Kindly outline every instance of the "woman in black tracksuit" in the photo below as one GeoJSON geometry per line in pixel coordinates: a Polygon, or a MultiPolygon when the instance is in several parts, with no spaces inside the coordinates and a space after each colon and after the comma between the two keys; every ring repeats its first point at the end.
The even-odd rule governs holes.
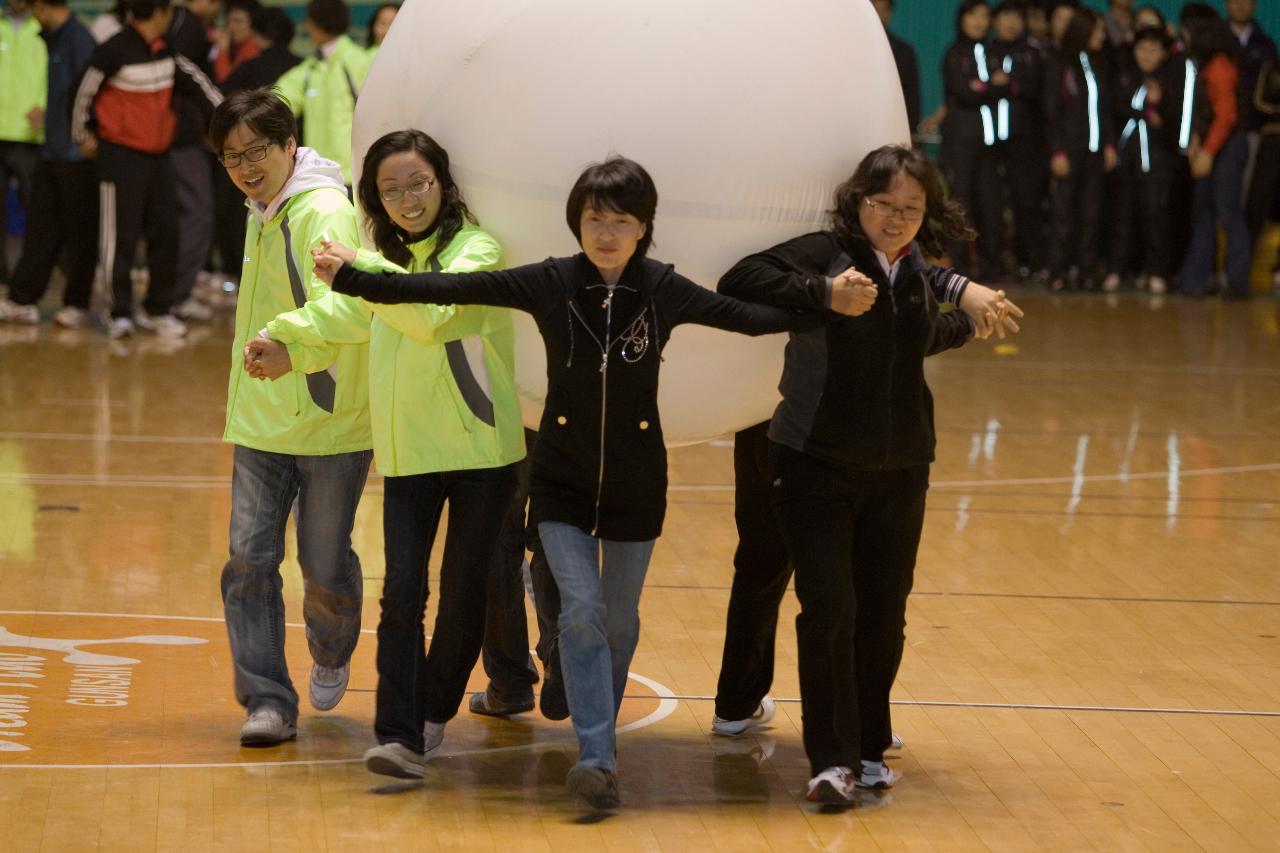
{"type": "Polygon", "coordinates": [[[964,312],[939,313],[922,250],[937,254],[943,238],[972,236],[960,205],[944,200],[937,170],[920,152],[888,145],[869,154],[836,193],[832,230],[804,235],[738,262],[720,281],[720,292],[759,302],[792,306],[825,286],[839,271],[852,267],[875,282],[875,297],[866,313],[853,317],[829,316],[824,326],[791,334],[780,387],[783,397],[769,427],[773,504],[792,563],[801,610],[797,624],[804,743],[813,774],[806,797],[814,802],[849,803],[856,787],[889,788],[895,779],[881,759],[890,742],[889,699],[904,642],[905,606],[911,586],[935,444],[931,396],[923,375],[925,356],[965,343],[974,329],[964,312]]]}
{"type": "Polygon", "coordinates": [[[1045,63],[1043,102],[1051,160],[1050,201],[1051,206],[1050,255],[1051,290],[1063,290],[1074,272],[1086,289],[1092,289],[1099,253],[1099,223],[1102,211],[1105,173],[1114,167],[1116,159],[1113,124],[1106,78],[1097,55],[1089,52],[1101,19],[1091,10],[1076,8],[1057,47],[1045,63]]]}
{"type": "MultiPolygon", "coordinates": [[[[333,279],[334,290],[378,302],[427,302],[505,306],[532,314],[547,351],[548,392],[532,461],[530,523],[536,528],[561,595],[560,636],[561,671],[581,755],[566,780],[570,790],[596,808],[617,806],[615,727],[629,665],[639,634],[638,599],[653,545],[661,530],[666,509],[667,465],[657,402],[660,354],[676,324],[695,323],[753,335],[817,326],[824,301],[805,312],[743,303],[703,288],[677,274],[671,266],[646,258],[658,196],[648,173],[633,161],[614,158],[586,169],[569,195],[566,220],[585,252],[501,271],[460,274],[370,275],[343,265],[333,279]]],[[[317,255],[317,273],[330,276],[336,256],[317,255]]]]}
{"type": "Polygon", "coordinates": [[[1011,77],[1000,67],[991,65],[986,53],[985,41],[990,22],[990,10],[985,0],[964,0],[956,12],[957,37],[944,56],[942,70],[945,93],[946,113],[943,121],[941,161],[952,197],[972,211],[978,222],[977,264],[970,256],[970,247],[967,241],[952,239],[947,246],[952,262],[973,272],[977,278],[998,273],[1000,269],[1001,214],[994,147],[998,140],[998,101],[1010,97],[1011,77]]]}

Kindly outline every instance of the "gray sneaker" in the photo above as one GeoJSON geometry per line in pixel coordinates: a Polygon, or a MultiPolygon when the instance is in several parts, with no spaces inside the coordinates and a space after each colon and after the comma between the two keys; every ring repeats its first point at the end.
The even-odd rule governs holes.
{"type": "Polygon", "coordinates": [[[24,325],[38,325],[40,318],[38,307],[34,305],[24,305],[18,304],[6,298],[0,298],[0,321],[24,325]]]}
{"type": "Polygon", "coordinates": [[[774,718],[776,711],[776,702],[772,696],[766,695],[750,717],[742,720],[727,720],[713,714],[712,729],[714,733],[721,736],[730,737],[739,736],[753,729],[765,726],[774,718]]]}
{"type": "Polygon", "coordinates": [[[438,752],[442,744],[444,736],[446,723],[424,722],[423,734],[424,738],[424,760],[429,760],[438,752]]]}
{"type": "Polygon", "coordinates": [[[593,809],[608,810],[617,808],[620,802],[616,777],[614,772],[579,763],[569,770],[566,779],[566,787],[568,791],[593,809]]]}
{"type": "Polygon", "coordinates": [[[329,668],[313,663],[309,683],[309,699],[315,710],[326,711],[336,707],[343,697],[348,686],[350,671],[350,661],[339,667],[329,668]]]}
{"type": "Polygon", "coordinates": [[[471,713],[488,716],[499,717],[506,717],[531,711],[535,707],[532,692],[530,692],[528,698],[520,702],[510,703],[498,698],[490,688],[484,691],[473,694],[469,701],[469,709],[471,713]]]}
{"type": "Polygon", "coordinates": [[[188,331],[187,326],[179,319],[169,314],[156,315],[148,314],[140,310],[135,312],[133,320],[137,327],[162,337],[171,338],[177,338],[185,336],[188,331]]]}
{"type": "Polygon", "coordinates": [[[404,779],[421,779],[424,774],[425,758],[411,749],[397,742],[390,742],[372,747],[363,754],[366,767],[372,773],[404,779]]]}
{"type": "Polygon", "coordinates": [[[883,761],[875,762],[862,760],[860,774],[856,782],[857,787],[878,790],[886,790],[892,787],[900,778],[900,774],[888,767],[883,761]]]}
{"type": "Polygon", "coordinates": [[[260,707],[250,713],[241,730],[240,737],[241,744],[245,746],[272,746],[288,740],[297,739],[296,725],[286,719],[280,711],[269,707],[260,707]]]}

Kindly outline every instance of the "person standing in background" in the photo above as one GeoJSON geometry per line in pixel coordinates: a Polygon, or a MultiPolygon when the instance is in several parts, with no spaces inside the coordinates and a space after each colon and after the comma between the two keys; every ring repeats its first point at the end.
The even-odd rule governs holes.
{"type": "Polygon", "coordinates": [[[237,68],[260,54],[261,49],[252,32],[252,17],[261,7],[257,0],[228,0],[225,26],[215,37],[213,63],[215,80],[220,84],[237,68]]]}
{"type": "Polygon", "coordinates": [[[376,55],[397,15],[401,4],[395,3],[384,3],[375,8],[369,20],[366,47],[371,59],[376,55]]]}
{"type": "Polygon", "coordinates": [[[301,122],[302,144],[339,163],[348,189],[352,182],[351,141],[355,105],[371,62],[369,54],[345,35],[350,25],[350,12],[343,0],[308,0],[305,24],[309,38],[316,46],[315,53],[281,77],[278,83],[279,91],[301,122]]]}
{"type": "Polygon", "coordinates": [[[0,285],[8,280],[8,268],[4,245],[7,237],[6,198],[11,179],[17,182],[19,199],[24,209],[30,207],[32,184],[42,142],[48,60],[46,47],[40,36],[40,25],[31,14],[27,0],[7,0],[0,28],[0,285]]]}
{"type": "Polygon", "coordinates": [[[24,241],[22,256],[14,272],[9,299],[0,298],[0,320],[33,325],[39,322],[38,303],[46,292],[54,267],[61,260],[66,279],[62,308],[54,314],[54,323],[66,328],[83,328],[91,322],[88,310],[97,258],[96,243],[86,237],[97,233],[98,205],[95,163],[84,158],[70,139],[69,108],[74,87],[97,45],[88,29],[74,17],[64,0],[34,0],[31,14],[39,22],[48,52],[47,105],[43,112],[44,140],[35,172],[28,210],[28,234],[40,235],[38,239],[24,241]]]}
{"type": "Polygon", "coordinates": [[[916,53],[912,45],[892,32],[890,27],[893,11],[894,0],[871,0],[884,27],[897,68],[907,112],[910,130],[914,134],[921,122],[921,106],[918,64],[916,53]]]}

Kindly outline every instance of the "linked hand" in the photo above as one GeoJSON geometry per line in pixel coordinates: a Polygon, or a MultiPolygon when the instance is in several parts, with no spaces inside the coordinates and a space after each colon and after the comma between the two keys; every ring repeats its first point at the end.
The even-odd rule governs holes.
{"type": "Polygon", "coordinates": [[[975,325],[977,338],[987,339],[993,332],[1002,340],[1008,332],[1016,333],[1021,330],[1017,320],[1024,316],[1024,312],[1009,299],[1002,290],[994,290],[971,280],[960,300],[959,307],[968,315],[975,325]]]}
{"type": "Polygon", "coordinates": [[[319,247],[311,249],[314,265],[315,275],[327,284],[331,286],[338,271],[344,263],[352,263],[355,259],[355,251],[343,244],[323,239],[319,247]]]}
{"type": "Polygon", "coordinates": [[[868,277],[851,266],[832,280],[831,310],[849,316],[858,316],[871,309],[878,295],[877,285],[868,277]]]}
{"type": "Polygon", "coordinates": [[[247,343],[244,350],[244,362],[246,371],[254,378],[274,380],[292,371],[292,366],[287,347],[282,343],[263,337],[256,337],[247,343]]]}

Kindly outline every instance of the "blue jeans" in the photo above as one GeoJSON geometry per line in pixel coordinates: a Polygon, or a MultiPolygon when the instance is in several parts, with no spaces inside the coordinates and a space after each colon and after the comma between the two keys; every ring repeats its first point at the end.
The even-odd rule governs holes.
{"type": "Polygon", "coordinates": [[[1204,295],[1215,266],[1216,250],[1216,225],[1221,226],[1226,235],[1226,268],[1229,296],[1244,297],[1249,295],[1250,240],[1242,205],[1244,178],[1248,157],[1248,141],[1245,134],[1239,133],[1232,136],[1217,154],[1210,175],[1195,180],[1191,239],[1181,272],[1180,290],[1187,295],[1204,295]]]}
{"type": "Polygon", "coordinates": [[[596,539],[575,526],[560,522],[541,522],[537,528],[551,571],[560,590],[559,643],[560,663],[572,722],[579,741],[579,763],[611,771],[615,768],[615,726],[640,628],[638,603],[655,541],[629,542],[596,539]]]}
{"type": "Polygon", "coordinates": [[[360,562],[351,545],[351,531],[372,458],[372,451],[319,456],[296,456],[266,452],[236,445],[233,458],[230,557],[223,569],[221,585],[233,661],[236,700],[251,712],[261,707],[273,707],[292,721],[297,717],[298,697],[290,680],[284,653],[284,604],[279,566],[283,559],[286,523],[294,498],[298,499],[297,525],[298,555],[304,582],[303,620],[313,661],[328,668],[347,663],[359,638],[363,589],[360,562]]]}

